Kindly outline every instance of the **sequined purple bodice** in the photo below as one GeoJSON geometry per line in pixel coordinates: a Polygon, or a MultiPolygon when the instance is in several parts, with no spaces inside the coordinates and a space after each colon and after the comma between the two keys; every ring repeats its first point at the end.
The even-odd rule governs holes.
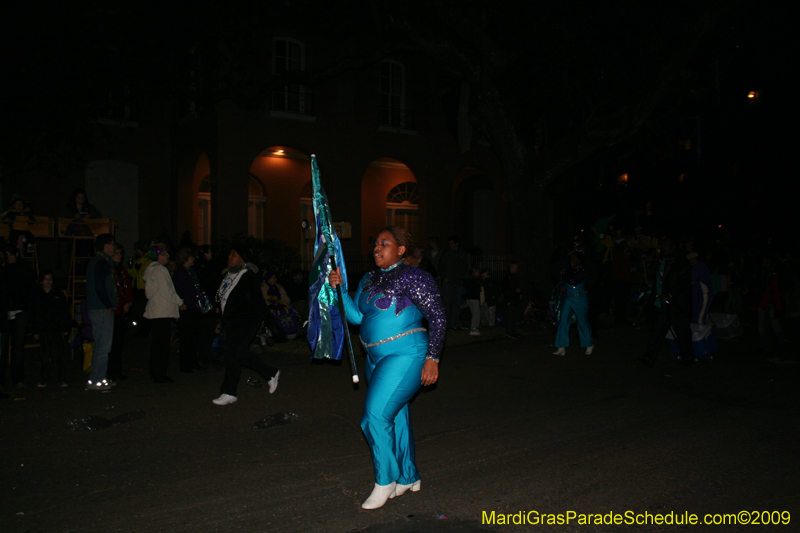
{"type": "Polygon", "coordinates": [[[439,359],[445,337],[446,321],[440,295],[435,282],[428,272],[415,267],[400,264],[389,270],[375,270],[365,275],[359,285],[360,289],[356,295],[359,302],[360,311],[365,320],[378,320],[382,323],[399,322],[405,323],[407,320],[403,313],[415,308],[413,314],[421,313],[428,321],[429,336],[427,356],[439,359]]]}

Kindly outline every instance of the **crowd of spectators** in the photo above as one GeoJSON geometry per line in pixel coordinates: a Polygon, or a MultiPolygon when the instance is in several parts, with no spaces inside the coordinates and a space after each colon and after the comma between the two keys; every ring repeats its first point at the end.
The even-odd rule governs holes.
{"type": "MultiPolygon", "coordinates": [[[[171,348],[178,341],[180,372],[190,374],[213,361],[221,311],[218,292],[229,269],[215,258],[210,245],[195,246],[186,232],[175,247],[166,230],[150,241],[135,242],[132,256],[126,260],[125,249],[108,234],[97,236],[86,272],[86,310],[72,310],[51,269],[42,269],[38,277],[24,259],[36,248],[29,226],[36,221],[32,206],[20,195],[14,195],[10,207],[2,216],[9,229],[8,241],[2,244],[0,286],[0,385],[5,385],[7,374],[13,387],[25,388],[26,342],[37,345],[38,387],[69,384],[70,362],[68,343],[73,341],[81,314],[92,326],[91,372],[85,388],[104,391],[127,378],[126,336],[133,333],[150,338],[150,378],[156,383],[172,383],[167,371],[171,348]]],[[[748,243],[722,237],[657,235],[618,223],[615,214],[600,218],[571,242],[556,247],[548,260],[553,290],[548,313],[557,330],[556,355],[566,355],[571,321],[577,321],[584,353],[591,354],[607,328],[650,322],[651,334],[640,361],[652,367],[667,332],[674,336],[685,364],[693,362],[691,328],[711,324],[711,314],[743,315],[749,312],[756,319],[760,348],[770,352],[787,343],[782,320],[787,316],[800,317],[800,287],[792,254],[767,242],[748,243]]],[[[442,295],[449,330],[481,336],[481,328],[503,325],[507,338],[518,339],[517,324],[543,303],[520,285],[517,262],[510,261],[497,280],[489,269],[470,266],[473,258],[461,248],[459,236],[451,235],[442,249],[438,237],[430,237],[427,248],[416,247],[406,261],[433,274],[442,295]]],[[[271,342],[301,337],[303,319],[308,315],[308,285],[305,273],[297,268],[281,279],[276,271],[264,270],[257,273],[261,296],[266,306],[264,336],[271,342]]],[[[79,221],[103,216],[81,189],[76,189],[59,215],[75,221],[74,235],[83,235],[79,221]]]]}
{"type": "MultiPolygon", "coordinates": [[[[177,342],[180,372],[188,374],[225,355],[221,348],[212,354],[212,344],[222,347],[220,319],[223,311],[217,294],[229,268],[215,258],[210,245],[196,246],[186,232],[176,248],[165,231],[150,241],[135,242],[132,258],[126,260],[125,249],[110,233],[76,241],[77,255],[87,257],[88,263],[79,266],[86,290],[72,310],[65,283],[60,287],[52,270],[42,269],[37,278],[34,268],[47,266],[33,262],[35,240],[28,230],[36,219],[30,204],[20,195],[14,195],[11,206],[2,216],[9,229],[9,237],[0,244],[0,372],[0,386],[6,385],[8,377],[13,388],[22,389],[31,384],[25,374],[27,356],[36,356],[36,386],[41,388],[54,385],[66,387],[74,382],[78,363],[83,362],[90,375],[82,384],[87,390],[106,391],[128,377],[132,362],[127,351],[126,337],[134,334],[150,338],[149,374],[154,383],[163,384],[174,382],[167,372],[170,353],[177,342]]],[[[300,269],[287,273],[283,287],[276,272],[257,272],[256,279],[267,325],[266,336],[273,342],[300,337],[302,324],[300,317],[308,313],[306,276],[300,269]]],[[[84,190],[78,188],[58,215],[75,222],[68,236],[88,237],[86,220],[102,217],[102,213],[90,203],[84,190]]],[[[269,385],[273,392],[278,383],[275,378],[269,385]]],[[[0,391],[0,398],[8,398],[7,394],[0,391]]]]}

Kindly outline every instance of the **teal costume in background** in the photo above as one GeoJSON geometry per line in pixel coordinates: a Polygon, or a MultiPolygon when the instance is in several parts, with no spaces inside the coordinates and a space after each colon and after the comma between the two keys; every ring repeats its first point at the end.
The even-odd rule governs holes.
{"type": "Polygon", "coordinates": [[[415,461],[415,445],[409,415],[409,402],[421,386],[421,373],[427,357],[438,361],[444,338],[446,325],[442,303],[434,280],[430,274],[418,268],[399,263],[386,270],[377,269],[365,275],[357,287],[355,303],[345,292],[343,296],[348,323],[361,324],[361,340],[367,354],[366,365],[367,392],[361,426],[372,452],[376,481],[378,485],[411,484],[421,479],[415,461]],[[422,325],[423,316],[427,319],[430,331],[426,331],[422,325]]]}
{"type": "Polygon", "coordinates": [[[562,281],[561,286],[565,288],[567,292],[562,295],[560,320],[558,325],[555,343],[556,348],[569,347],[569,331],[572,314],[576,316],[581,347],[587,348],[593,345],[592,332],[588,320],[588,295],[586,289],[586,272],[583,266],[567,268],[562,274],[562,281]]]}

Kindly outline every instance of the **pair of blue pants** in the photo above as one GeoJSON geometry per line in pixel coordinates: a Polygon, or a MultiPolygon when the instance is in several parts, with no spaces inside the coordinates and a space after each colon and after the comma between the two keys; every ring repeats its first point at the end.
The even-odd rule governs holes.
{"type": "Polygon", "coordinates": [[[421,386],[421,372],[425,362],[427,335],[413,334],[367,350],[371,353],[366,358],[366,376],[368,385],[361,427],[372,452],[375,476],[378,485],[387,485],[395,481],[400,484],[412,484],[420,479],[415,460],[415,446],[410,420],[408,403],[421,386]],[[391,346],[391,353],[384,348],[391,346]]]}
{"type": "Polygon", "coordinates": [[[582,347],[587,348],[593,345],[592,332],[588,320],[588,297],[585,294],[571,297],[567,296],[563,298],[562,305],[561,316],[557,331],[555,344],[556,348],[569,347],[569,331],[572,314],[576,315],[580,343],[582,347]]]}
{"type": "Polygon", "coordinates": [[[106,309],[96,310],[90,309],[88,313],[92,326],[92,331],[94,342],[91,367],[90,382],[96,383],[106,378],[108,363],[108,356],[112,344],[115,314],[106,309]]]}

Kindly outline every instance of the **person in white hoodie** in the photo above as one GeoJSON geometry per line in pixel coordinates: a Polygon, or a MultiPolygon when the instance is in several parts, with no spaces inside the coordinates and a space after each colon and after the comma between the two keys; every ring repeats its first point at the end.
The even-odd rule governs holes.
{"type": "Polygon", "coordinates": [[[155,383],[171,383],[175,381],[167,375],[167,371],[170,348],[170,335],[172,321],[180,317],[179,311],[186,308],[182,300],[177,294],[167,266],[169,262],[169,253],[161,246],[157,245],[150,248],[148,254],[152,261],[147,267],[143,276],[145,283],[145,294],[148,300],[144,314],[146,318],[150,320],[151,327],[150,372],[151,377],[155,383]]]}

